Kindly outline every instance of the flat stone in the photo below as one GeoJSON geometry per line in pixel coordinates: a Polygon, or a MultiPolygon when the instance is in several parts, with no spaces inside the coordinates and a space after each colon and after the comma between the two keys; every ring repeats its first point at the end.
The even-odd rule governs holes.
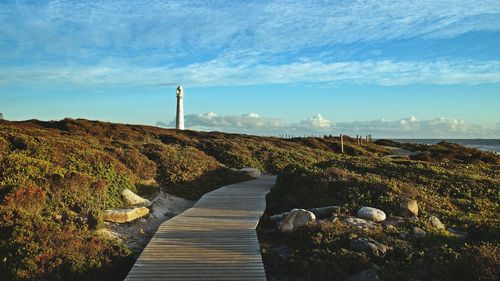
{"type": "Polygon", "coordinates": [[[134,220],[145,216],[149,213],[149,209],[144,207],[137,207],[139,208],[123,209],[116,209],[106,210],[104,213],[103,219],[106,221],[121,223],[129,222],[134,220]]]}
{"type": "Polygon", "coordinates": [[[373,229],[378,227],[378,224],[372,221],[367,220],[359,218],[351,217],[348,218],[343,221],[348,224],[362,229],[365,228],[369,229],[373,229]]]}
{"type": "Polygon", "coordinates": [[[403,225],[404,225],[405,221],[402,217],[396,216],[389,216],[382,224],[383,226],[387,228],[390,227],[399,227],[403,225]]]}
{"type": "Polygon", "coordinates": [[[362,252],[366,253],[369,256],[377,258],[381,258],[385,256],[385,255],[389,249],[387,246],[371,238],[365,237],[360,237],[350,241],[350,247],[353,251],[362,252]]]}
{"type": "Polygon", "coordinates": [[[148,200],[139,196],[130,190],[128,189],[124,189],[122,192],[122,196],[124,197],[125,201],[129,203],[130,206],[143,207],[150,207],[152,203],[148,200]]]}
{"type": "Polygon", "coordinates": [[[364,219],[371,220],[377,222],[384,221],[386,218],[386,214],[381,210],[371,207],[363,207],[358,210],[357,216],[364,219]]]}

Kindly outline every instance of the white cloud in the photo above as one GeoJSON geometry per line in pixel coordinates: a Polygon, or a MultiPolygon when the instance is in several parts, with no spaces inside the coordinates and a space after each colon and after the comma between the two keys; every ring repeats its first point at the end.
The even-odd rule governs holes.
{"type": "Polygon", "coordinates": [[[371,60],[365,61],[351,61],[328,63],[317,61],[297,62],[278,65],[244,65],[230,66],[218,61],[213,61],[206,63],[196,63],[181,67],[168,66],[164,67],[138,67],[123,65],[117,65],[112,67],[102,66],[80,67],[39,67],[35,68],[7,67],[0,69],[0,76],[11,83],[34,83],[38,84],[44,81],[53,84],[72,84],[92,86],[135,84],[140,85],[157,85],[170,82],[180,81],[193,87],[201,86],[228,85],[246,85],[280,83],[343,83],[391,85],[428,84],[469,84],[500,83],[500,61],[477,61],[469,60],[447,61],[411,61],[399,62],[388,60],[375,61],[371,60]]]}
{"type": "Polygon", "coordinates": [[[321,114],[318,114],[308,119],[300,121],[298,124],[292,125],[293,128],[296,128],[305,130],[322,131],[327,132],[332,130],[333,128],[333,122],[321,116],[321,114]]]}
{"type": "Polygon", "coordinates": [[[474,0],[408,1],[375,0],[359,1],[310,1],[300,0],[279,1],[196,1],[127,1],[110,0],[85,2],[63,1],[50,1],[39,3],[31,1],[17,1],[15,5],[4,2],[0,5],[0,32],[5,41],[9,40],[19,44],[19,54],[28,49],[39,49],[50,53],[59,52],[79,53],[84,56],[100,55],[107,48],[112,48],[118,55],[122,52],[144,50],[154,54],[163,53],[166,57],[195,55],[201,51],[211,53],[232,50],[246,51],[251,49],[261,53],[271,53],[295,51],[303,48],[362,42],[379,41],[419,37],[447,38],[475,31],[500,31],[498,19],[500,12],[500,3],[495,0],[484,0],[479,2],[474,0]]]}
{"type": "MultiPolygon", "coordinates": [[[[0,3],[0,60],[2,64],[0,79],[4,83],[77,83],[81,85],[132,84],[157,84],[180,80],[193,86],[222,85],[243,85],[268,83],[321,82],[373,83],[382,85],[433,84],[463,84],[496,83],[500,81],[500,64],[497,60],[431,59],[423,61],[400,61],[388,57],[373,61],[348,58],[332,58],[328,52],[349,52],[341,47],[353,43],[385,42],[411,38],[449,38],[477,31],[500,32],[500,1],[451,0],[435,1],[400,1],[378,0],[356,1],[247,1],[236,3],[232,1],[151,1],[146,4],[142,1],[109,1],[84,2],[63,1],[0,3]]],[[[371,50],[377,57],[383,51],[371,50]]]]}
{"type": "MultiPolygon", "coordinates": [[[[366,135],[370,134],[376,138],[477,138],[481,137],[488,138],[500,138],[500,123],[489,125],[481,125],[469,124],[462,120],[444,117],[426,120],[419,120],[414,116],[392,121],[385,119],[366,121],[340,122],[336,123],[318,114],[306,120],[288,124],[278,119],[266,118],[254,113],[238,116],[220,116],[212,112],[204,114],[186,115],[186,128],[209,131],[221,131],[262,135],[274,135],[285,134],[299,136],[314,134],[319,135],[329,134],[366,135]]],[[[173,127],[175,123],[172,120],[169,124],[158,122],[158,126],[173,127]]]]}

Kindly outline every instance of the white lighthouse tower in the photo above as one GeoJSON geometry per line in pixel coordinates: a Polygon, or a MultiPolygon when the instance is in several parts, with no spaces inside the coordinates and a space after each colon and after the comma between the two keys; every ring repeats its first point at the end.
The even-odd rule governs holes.
{"type": "Polygon", "coordinates": [[[179,85],[176,90],[177,102],[176,121],[176,129],[180,130],[184,130],[184,122],[183,103],[183,95],[184,95],[183,91],[183,87],[180,85],[179,85]]]}

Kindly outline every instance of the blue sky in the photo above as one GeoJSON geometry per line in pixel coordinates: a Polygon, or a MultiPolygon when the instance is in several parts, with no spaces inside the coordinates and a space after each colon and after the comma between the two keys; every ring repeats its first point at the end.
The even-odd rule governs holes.
{"type": "Polygon", "coordinates": [[[221,1],[0,1],[0,110],[6,119],[19,120],[34,118],[48,120],[77,117],[118,122],[170,126],[175,114],[175,88],[180,81],[185,89],[186,124],[188,128],[262,134],[290,133],[295,135],[332,133],[371,134],[377,137],[500,137],[500,1],[221,1]]]}

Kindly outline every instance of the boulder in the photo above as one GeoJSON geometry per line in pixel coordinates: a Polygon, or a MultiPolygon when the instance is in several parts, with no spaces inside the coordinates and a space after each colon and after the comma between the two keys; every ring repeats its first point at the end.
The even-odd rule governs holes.
{"type": "Polygon", "coordinates": [[[467,238],[468,234],[466,231],[462,231],[454,228],[448,228],[447,230],[450,235],[460,239],[464,239],[467,238]]]}
{"type": "Polygon", "coordinates": [[[381,210],[371,207],[363,207],[358,210],[357,216],[364,219],[371,220],[377,222],[384,221],[386,218],[386,214],[381,210]]]}
{"type": "Polygon", "coordinates": [[[400,214],[404,217],[417,217],[418,215],[419,210],[417,201],[415,200],[405,200],[400,203],[400,214]]]}
{"type": "Polygon", "coordinates": [[[261,176],[261,171],[259,169],[255,168],[246,167],[241,169],[240,168],[240,172],[247,174],[249,176],[254,177],[256,178],[261,176]]]}
{"type": "Polygon", "coordinates": [[[381,280],[378,274],[374,269],[370,268],[370,269],[365,270],[357,273],[353,275],[348,278],[348,281],[379,281],[381,280]]]}
{"type": "Polygon", "coordinates": [[[358,228],[365,229],[363,228],[369,229],[373,229],[378,227],[378,224],[375,223],[371,221],[359,218],[350,217],[346,219],[343,221],[347,224],[354,226],[358,228]]]}
{"type": "Polygon", "coordinates": [[[307,210],[309,211],[315,214],[315,215],[318,219],[329,218],[333,216],[335,211],[340,209],[340,207],[338,206],[326,206],[328,207],[312,208],[307,210]]]}
{"type": "Polygon", "coordinates": [[[303,209],[294,209],[291,211],[284,217],[279,226],[279,229],[284,233],[290,233],[292,232],[299,227],[316,220],[316,218],[314,214],[313,213],[303,209]]]}
{"type": "Polygon", "coordinates": [[[129,203],[129,205],[139,207],[147,207],[151,206],[151,202],[150,201],[139,196],[135,194],[135,193],[128,189],[124,189],[122,192],[122,195],[127,203],[129,203]]]}
{"type": "Polygon", "coordinates": [[[269,219],[272,223],[278,223],[286,217],[286,215],[290,212],[285,212],[283,213],[282,213],[270,216],[269,219]]]}
{"type": "Polygon", "coordinates": [[[103,219],[106,221],[112,222],[121,223],[129,222],[134,220],[145,216],[149,213],[149,209],[144,207],[137,207],[139,208],[123,209],[116,209],[106,210],[104,213],[103,219]]]}
{"type": "Polygon", "coordinates": [[[379,242],[374,240],[371,238],[364,237],[360,237],[353,240],[351,240],[350,245],[351,250],[359,252],[363,252],[367,254],[368,256],[378,258],[383,258],[389,249],[387,246],[379,242]]]}
{"type": "Polygon", "coordinates": [[[385,228],[392,227],[397,227],[402,226],[405,222],[405,221],[402,217],[396,216],[392,216],[390,215],[382,224],[385,228]]]}
{"type": "Polygon", "coordinates": [[[435,216],[431,216],[430,218],[429,216],[429,221],[432,226],[437,229],[443,230],[445,229],[445,225],[435,216]]]}
{"type": "Polygon", "coordinates": [[[421,228],[416,226],[412,228],[412,231],[414,235],[418,237],[422,237],[426,235],[427,233],[421,228]]]}

